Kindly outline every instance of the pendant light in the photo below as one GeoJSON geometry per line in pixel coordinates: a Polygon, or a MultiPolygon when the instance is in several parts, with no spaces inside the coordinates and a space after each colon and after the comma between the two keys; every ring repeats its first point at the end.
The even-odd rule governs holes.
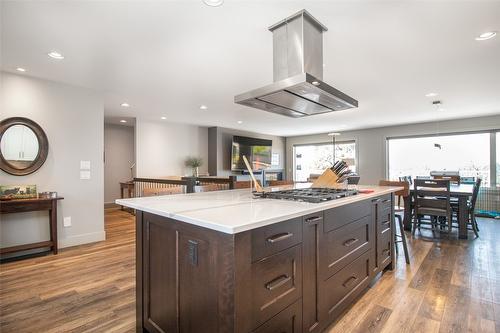
{"type": "Polygon", "coordinates": [[[335,147],[336,143],[336,136],[339,136],[340,134],[341,133],[333,132],[331,133],[327,133],[329,134],[327,135],[332,137],[332,146],[333,154],[332,167],[335,163],[336,157],[335,147]]]}
{"type": "MultiPolygon", "coordinates": [[[[436,111],[436,132],[435,137],[438,138],[440,134],[439,122],[439,118],[438,113],[439,112],[444,110],[442,106],[442,102],[438,100],[437,101],[433,101],[432,104],[435,107],[436,111]]],[[[442,150],[442,145],[436,140],[434,144],[434,148],[441,150],[442,150]]]]}

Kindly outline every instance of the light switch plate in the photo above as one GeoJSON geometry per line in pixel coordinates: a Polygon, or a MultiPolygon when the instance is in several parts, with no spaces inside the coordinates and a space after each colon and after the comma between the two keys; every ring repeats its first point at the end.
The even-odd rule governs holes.
{"type": "Polygon", "coordinates": [[[90,161],[80,161],[80,169],[83,170],[90,170],[91,168],[90,161]]]}
{"type": "Polygon", "coordinates": [[[68,217],[64,217],[63,222],[63,226],[66,227],[71,227],[72,223],[71,221],[71,217],[70,216],[68,217]]]}
{"type": "Polygon", "coordinates": [[[90,171],[86,170],[81,170],[80,173],[80,179],[83,180],[89,180],[91,177],[90,171]]]}

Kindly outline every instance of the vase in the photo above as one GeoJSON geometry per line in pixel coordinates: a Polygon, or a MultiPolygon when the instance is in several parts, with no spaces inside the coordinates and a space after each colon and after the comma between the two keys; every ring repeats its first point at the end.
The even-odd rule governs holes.
{"type": "Polygon", "coordinates": [[[198,167],[196,167],[192,169],[193,177],[198,177],[199,173],[199,171],[198,167]]]}

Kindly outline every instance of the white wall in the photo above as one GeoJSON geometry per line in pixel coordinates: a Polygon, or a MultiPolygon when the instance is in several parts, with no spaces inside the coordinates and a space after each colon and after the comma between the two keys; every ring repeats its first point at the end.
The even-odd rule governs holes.
{"type": "MultiPolygon", "coordinates": [[[[49,147],[48,158],[43,166],[33,174],[25,176],[12,176],[0,170],[0,183],[5,185],[26,184],[36,184],[38,191],[56,191],[65,198],[58,205],[58,220],[59,246],[64,247],[101,240],[105,238],[103,208],[103,101],[101,96],[92,91],[63,84],[0,72],[1,76],[0,97],[0,119],[16,116],[27,117],[38,123],[48,135],[49,147]],[[91,162],[91,180],[79,180],[80,160],[87,160],[91,162]],[[72,227],[64,228],[62,224],[63,216],[72,216],[72,227]]],[[[43,241],[49,239],[48,220],[48,212],[1,214],[0,233],[0,246],[4,247],[31,242],[43,241]]]]}
{"type": "Polygon", "coordinates": [[[120,198],[120,182],[128,181],[132,179],[130,167],[135,162],[134,141],[134,127],[112,124],[104,124],[104,149],[105,153],[104,174],[104,200],[105,204],[112,204],[116,199],[120,198]]]}
{"type": "Polygon", "coordinates": [[[208,129],[205,127],[164,122],[152,122],[140,119],[136,120],[136,171],[137,177],[153,178],[158,177],[191,175],[191,170],[183,165],[186,157],[191,156],[201,157],[204,162],[203,166],[198,171],[206,173],[208,161],[208,129]]]}
{"type": "MultiPolygon", "coordinates": [[[[379,180],[386,178],[386,138],[391,137],[436,134],[436,122],[429,123],[423,123],[399,126],[384,127],[355,131],[342,132],[338,139],[340,141],[355,140],[356,144],[358,160],[358,168],[361,178],[359,183],[366,184],[377,184],[379,180]]],[[[500,129],[500,115],[496,116],[482,117],[445,121],[439,123],[439,127],[440,133],[446,133],[500,129]]],[[[286,138],[287,164],[287,179],[293,178],[293,145],[300,144],[308,144],[326,142],[330,142],[329,137],[325,133],[305,136],[290,137],[286,138]]]]}

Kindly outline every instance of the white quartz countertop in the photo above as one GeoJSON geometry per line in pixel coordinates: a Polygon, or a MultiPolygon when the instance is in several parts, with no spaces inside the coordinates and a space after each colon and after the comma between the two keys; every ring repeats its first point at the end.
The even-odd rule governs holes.
{"type": "MultiPolygon", "coordinates": [[[[358,189],[373,189],[373,193],[361,193],[349,197],[318,203],[312,203],[283,200],[255,198],[249,189],[219,191],[172,195],[123,199],[116,200],[117,204],[158,215],[174,219],[195,225],[230,234],[234,234],[320,211],[398,191],[401,187],[373,186],[359,186],[358,189]]],[[[298,184],[297,187],[308,187],[311,185],[298,184]]]]}

